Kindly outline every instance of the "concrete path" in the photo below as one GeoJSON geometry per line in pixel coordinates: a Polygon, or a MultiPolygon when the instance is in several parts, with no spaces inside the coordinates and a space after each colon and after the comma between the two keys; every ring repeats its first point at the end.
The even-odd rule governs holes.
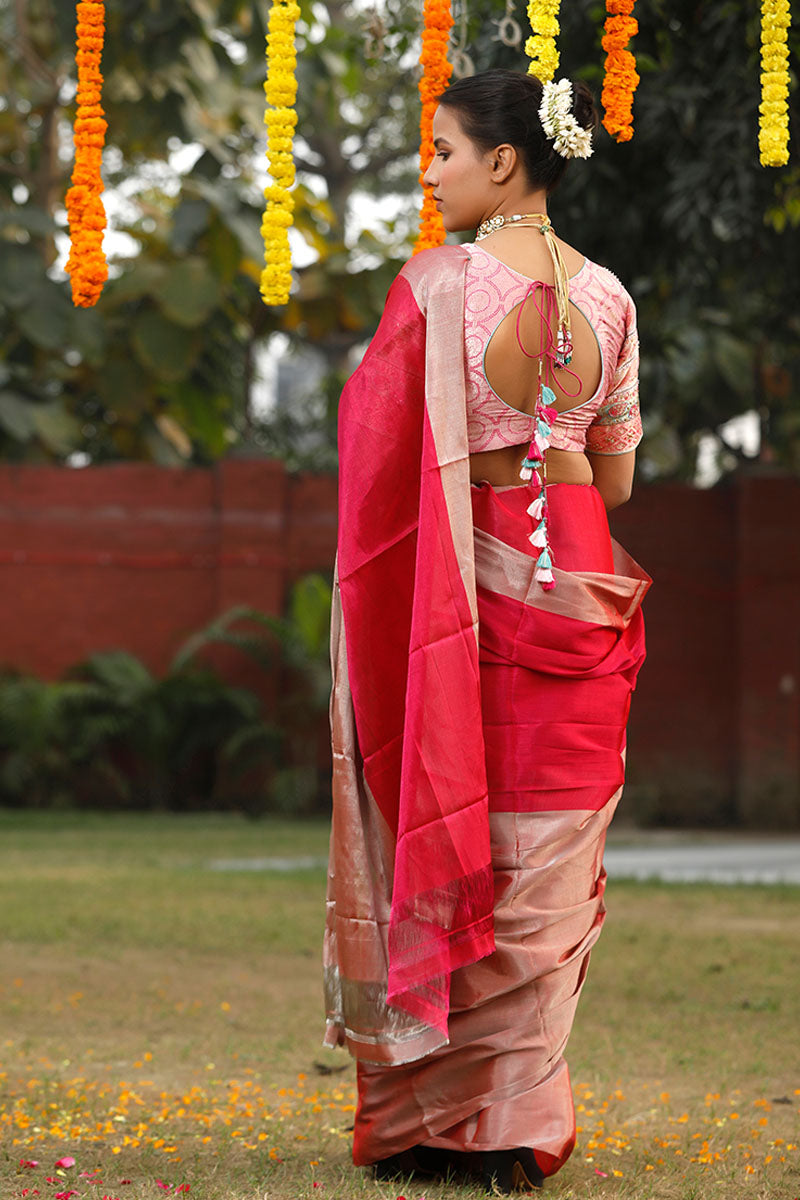
{"type": "MultiPolygon", "coordinates": [[[[612,827],[603,859],[610,879],[652,879],[667,882],[688,882],[784,884],[800,885],[800,837],[760,836],[755,835],[682,831],[647,831],[612,827]]],[[[213,860],[207,866],[217,871],[254,871],[281,872],[325,868],[326,858],[308,856],[304,857],[261,857],[213,860]]]]}
{"type": "Polygon", "coordinates": [[[611,879],[652,879],[667,882],[688,882],[784,884],[800,885],[800,837],[760,836],[743,834],[679,833],[663,831],[650,832],[621,830],[610,835],[604,858],[605,867],[611,879]]]}

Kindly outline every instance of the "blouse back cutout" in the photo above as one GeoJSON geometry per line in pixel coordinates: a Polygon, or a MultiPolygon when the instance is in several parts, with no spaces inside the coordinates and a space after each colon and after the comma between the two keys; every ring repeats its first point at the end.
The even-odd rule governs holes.
{"type": "MultiPolygon", "coordinates": [[[[552,428],[551,446],[557,449],[600,454],[620,454],[635,449],[642,437],[638,395],[638,342],[635,307],[627,291],[612,272],[586,259],[578,272],[569,279],[569,298],[590,325],[601,354],[601,378],[595,393],[584,402],[560,412],[552,428]]],[[[463,245],[469,256],[466,271],[465,322],[466,382],[469,452],[474,453],[530,441],[535,431],[535,417],[509,405],[490,386],[484,367],[486,349],[496,329],[508,313],[527,298],[535,281],[515,270],[474,243],[463,245]]]]}

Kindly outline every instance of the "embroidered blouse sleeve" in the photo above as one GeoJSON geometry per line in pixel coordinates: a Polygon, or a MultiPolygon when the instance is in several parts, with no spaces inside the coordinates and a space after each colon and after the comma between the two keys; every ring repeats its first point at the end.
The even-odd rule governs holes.
{"type": "Polygon", "coordinates": [[[586,449],[589,453],[613,455],[629,452],[637,447],[642,437],[642,429],[638,390],[639,346],[635,308],[629,297],[626,318],[626,330],[609,390],[587,432],[586,439],[586,449]]]}

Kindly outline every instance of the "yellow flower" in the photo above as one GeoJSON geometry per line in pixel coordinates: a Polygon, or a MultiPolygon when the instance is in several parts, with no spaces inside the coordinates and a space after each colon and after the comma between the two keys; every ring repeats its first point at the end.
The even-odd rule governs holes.
{"type": "Polygon", "coordinates": [[[552,80],[559,65],[560,57],[556,48],[555,39],[560,31],[558,16],[560,0],[529,0],[528,13],[532,34],[525,43],[525,52],[531,60],[527,73],[537,76],[543,83],[552,80]]]}
{"type": "Polygon", "coordinates": [[[295,0],[273,0],[270,10],[267,39],[267,77],[264,87],[268,107],[264,119],[268,131],[267,152],[271,182],[264,190],[266,206],[263,215],[261,229],[265,253],[265,265],[261,274],[260,291],[265,304],[274,305],[285,304],[288,300],[291,283],[291,253],[287,232],[293,222],[294,200],[289,190],[295,182],[295,169],[292,151],[297,118],[294,108],[297,91],[294,33],[300,10],[295,0]]]}
{"type": "Polygon", "coordinates": [[[789,84],[787,39],[790,16],[788,0],[763,0],[762,6],[761,43],[761,102],[759,108],[759,155],[761,164],[765,166],[784,166],[788,161],[788,88],[789,84]]]}

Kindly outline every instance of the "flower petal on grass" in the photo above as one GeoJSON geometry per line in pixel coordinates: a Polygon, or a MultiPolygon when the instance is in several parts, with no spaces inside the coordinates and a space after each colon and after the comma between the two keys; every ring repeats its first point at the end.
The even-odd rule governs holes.
{"type": "Polygon", "coordinates": [[[70,1156],[65,1156],[60,1159],[54,1164],[56,1169],[70,1169],[76,1165],[76,1159],[70,1156]]]}

